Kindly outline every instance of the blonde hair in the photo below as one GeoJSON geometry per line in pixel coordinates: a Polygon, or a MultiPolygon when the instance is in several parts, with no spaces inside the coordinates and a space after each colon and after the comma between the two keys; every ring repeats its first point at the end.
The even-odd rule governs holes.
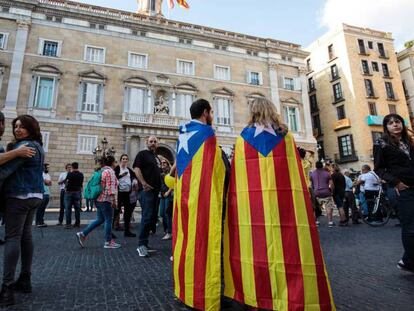
{"type": "Polygon", "coordinates": [[[280,127],[279,117],[276,109],[274,105],[271,101],[264,98],[256,98],[249,104],[249,114],[248,125],[251,126],[258,124],[264,126],[280,127]]]}

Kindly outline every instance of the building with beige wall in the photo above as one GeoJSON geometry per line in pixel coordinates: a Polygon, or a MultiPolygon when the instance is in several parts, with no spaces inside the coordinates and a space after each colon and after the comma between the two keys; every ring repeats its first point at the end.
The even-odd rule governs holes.
{"type": "Polygon", "coordinates": [[[325,160],[332,160],[344,167],[359,170],[360,166],[365,163],[372,164],[372,157],[373,141],[381,135],[383,117],[392,112],[397,112],[408,121],[409,116],[391,34],[370,29],[356,27],[344,24],[341,27],[322,36],[308,47],[310,55],[307,59],[309,96],[315,137],[318,142],[319,157],[325,160]]]}
{"type": "MultiPolygon", "coordinates": [[[[228,153],[246,122],[248,102],[256,97],[265,97],[272,100],[299,144],[315,150],[316,142],[313,136],[307,90],[305,58],[309,55],[299,45],[165,19],[158,10],[161,6],[161,0],[140,0],[139,14],[61,0],[1,0],[0,5],[0,107],[9,120],[19,114],[30,113],[40,121],[47,153],[45,160],[51,164],[52,177],[55,183],[66,162],[80,161],[80,170],[90,174],[93,166],[93,150],[104,136],[119,154],[126,152],[134,159],[136,153],[145,147],[145,139],[151,134],[160,138],[159,152],[173,161],[178,133],[178,125],[189,119],[189,107],[196,98],[205,98],[213,104],[215,115],[215,127],[219,142],[228,153]]],[[[4,140],[11,140],[9,127],[4,140]]]]}
{"type": "Polygon", "coordinates": [[[412,126],[414,123],[414,47],[410,47],[398,53],[397,55],[402,82],[406,100],[407,100],[411,122],[412,126]]]}

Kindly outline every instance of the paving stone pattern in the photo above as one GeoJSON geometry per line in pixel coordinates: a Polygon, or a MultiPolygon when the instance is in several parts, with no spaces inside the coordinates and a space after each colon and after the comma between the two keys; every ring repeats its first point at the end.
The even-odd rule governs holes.
{"type": "MultiPolygon", "coordinates": [[[[169,260],[171,249],[170,242],[161,240],[161,234],[157,233],[151,240],[151,246],[160,250],[157,254],[149,258],[140,258],[136,250],[138,238],[124,238],[121,232],[116,232],[122,245],[121,249],[103,249],[103,231],[100,227],[90,235],[85,249],[80,248],[75,238],[75,229],[70,230],[60,227],[50,226],[43,229],[34,227],[35,253],[32,278],[33,294],[16,294],[17,305],[7,310],[77,310],[81,311],[96,310],[189,310],[173,298],[171,264],[169,260]]],[[[336,304],[338,310],[384,310],[405,311],[414,310],[414,274],[403,273],[397,270],[396,263],[402,252],[399,229],[390,224],[382,228],[373,228],[363,225],[329,229],[323,222],[320,231],[323,248],[336,304]]],[[[241,306],[227,301],[223,310],[246,310],[241,306]]],[[[3,260],[3,247],[0,247],[0,260],[3,260]]]]}

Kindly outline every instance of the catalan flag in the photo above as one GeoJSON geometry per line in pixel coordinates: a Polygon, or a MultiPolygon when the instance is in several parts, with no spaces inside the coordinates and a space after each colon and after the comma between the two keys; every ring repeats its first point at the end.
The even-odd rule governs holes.
{"type": "Polygon", "coordinates": [[[180,128],[176,159],[177,171],[175,189],[173,219],[173,270],[175,295],[186,305],[199,310],[219,310],[220,306],[221,282],[221,253],[223,197],[225,169],[222,159],[221,149],[217,145],[216,138],[212,127],[195,121],[191,121],[180,128]]]}
{"type": "Polygon", "coordinates": [[[177,3],[182,7],[186,9],[189,9],[189,7],[188,3],[184,0],[177,0],[177,3]]]}
{"type": "Polygon", "coordinates": [[[224,231],[224,280],[225,288],[224,295],[256,308],[274,310],[335,310],[334,304],[311,204],[310,198],[299,156],[292,135],[281,136],[270,127],[256,126],[245,128],[236,142],[229,187],[228,206],[224,231]]]}

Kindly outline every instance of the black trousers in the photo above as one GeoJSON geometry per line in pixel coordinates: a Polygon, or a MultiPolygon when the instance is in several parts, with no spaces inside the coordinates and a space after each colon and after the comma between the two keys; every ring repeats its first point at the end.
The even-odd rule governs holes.
{"type": "Polygon", "coordinates": [[[31,274],[32,261],[33,257],[32,224],[36,210],[42,204],[43,200],[36,198],[25,199],[25,200],[10,198],[7,202],[5,214],[5,223],[6,241],[4,253],[3,267],[3,283],[6,285],[10,285],[14,280],[16,267],[20,256],[21,258],[21,274],[31,274]]]}
{"type": "Polygon", "coordinates": [[[130,193],[128,192],[118,192],[118,209],[115,210],[114,220],[117,215],[119,215],[122,205],[124,208],[124,229],[125,233],[130,232],[130,225],[131,219],[135,206],[133,206],[130,202],[130,193]]]}
{"type": "Polygon", "coordinates": [[[346,191],[345,193],[344,210],[347,222],[348,220],[349,222],[349,210],[351,210],[352,215],[352,221],[354,222],[358,221],[358,213],[356,205],[355,197],[353,192],[351,191],[346,191]]]}
{"type": "Polygon", "coordinates": [[[402,231],[402,241],[404,249],[403,262],[414,266],[414,189],[411,188],[406,190],[400,191],[400,196],[398,197],[398,201],[397,205],[399,212],[402,231]]]}
{"type": "Polygon", "coordinates": [[[59,223],[63,223],[63,222],[65,207],[64,199],[65,191],[66,190],[62,189],[60,191],[60,203],[59,216],[59,220],[58,218],[59,223]]]}

